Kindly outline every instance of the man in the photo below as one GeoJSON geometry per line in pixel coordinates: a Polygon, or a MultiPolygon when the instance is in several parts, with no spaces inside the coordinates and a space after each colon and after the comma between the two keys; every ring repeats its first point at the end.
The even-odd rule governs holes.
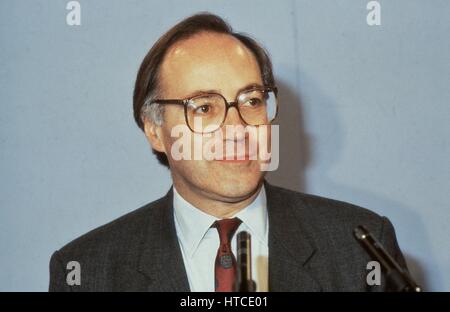
{"type": "MultiPolygon", "coordinates": [[[[406,268],[404,260],[396,241],[394,230],[388,219],[347,203],[295,192],[270,185],[264,179],[263,160],[248,148],[242,152],[222,147],[232,143],[247,146],[252,139],[248,131],[242,130],[245,125],[260,129],[269,125],[275,117],[278,107],[275,82],[269,57],[255,41],[245,35],[233,33],[229,25],[218,17],[210,14],[198,14],[180,22],[159,39],[144,59],[137,76],[134,97],[134,114],[137,124],[144,132],[160,162],[169,166],[174,185],[164,197],[93,231],[75,240],[53,254],[50,265],[50,291],[233,291],[236,280],[236,234],[244,230],[251,234],[253,276],[257,291],[386,291],[386,282],[371,287],[366,283],[367,265],[370,259],[352,236],[353,228],[363,224],[376,236],[400,264],[406,268]],[[173,130],[181,125],[188,129],[188,144],[203,139],[201,146],[216,144],[216,157],[188,159],[177,154],[178,139],[173,130]],[[80,285],[69,286],[66,279],[69,272],[66,268],[69,261],[77,261],[80,266],[80,285]],[[225,128],[235,126],[236,130],[232,137],[226,135],[225,128]]],[[[271,138],[270,128],[257,148],[271,138]]],[[[185,146],[179,153],[190,156],[192,151],[185,146]]]]}

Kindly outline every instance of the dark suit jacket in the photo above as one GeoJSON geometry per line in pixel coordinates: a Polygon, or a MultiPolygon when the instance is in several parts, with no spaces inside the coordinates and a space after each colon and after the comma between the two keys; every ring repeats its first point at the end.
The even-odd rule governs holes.
{"type": "MultiPolygon", "coordinates": [[[[353,237],[352,232],[357,225],[364,225],[373,233],[400,264],[406,268],[405,262],[397,243],[393,227],[389,220],[365,209],[347,203],[292,191],[273,186],[265,182],[268,206],[269,230],[269,291],[384,291],[386,286],[383,279],[381,286],[373,286],[369,289],[366,282],[367,271],[366,266],[371,259],[353,237]]],[[[189,291],[189,284],[176,234],[172,206],[173,196],[172,187],[164,197],[94,230],[73,241],[52,255],[50,263],[50,291],[189,291]],[[69,261],[79,261],[81,268],[81,286],[68,286],[66,282],[66,266],[69,261]]]]}

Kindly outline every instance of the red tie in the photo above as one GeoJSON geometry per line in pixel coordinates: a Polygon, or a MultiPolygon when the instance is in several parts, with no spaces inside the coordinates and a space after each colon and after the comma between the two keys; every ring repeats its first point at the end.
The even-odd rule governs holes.
{"type": "Polygon", "coordinates": [[[236,275],[236,260],[231,249],[231,239],[242,221],[236,217],[232,219],[225,219],[216,221],[213,225],[218,231],[220,239],[220,245],[217,254],[215,264],[215,292],[229,292],[234,291],[234,287],[236,275]]]}

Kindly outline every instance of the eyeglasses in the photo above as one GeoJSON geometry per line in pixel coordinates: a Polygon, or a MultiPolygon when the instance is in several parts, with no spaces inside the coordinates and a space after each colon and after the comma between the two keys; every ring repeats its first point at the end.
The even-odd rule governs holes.
{"type": "Polygon", "coordinates": [[[238,93],[234,102],[227,102],[224,96],[218,93],[203,93],[184,99],[156,99],[145,105],[160,104],[171,104],[184,106],[185,122],[193,133],[211,133],[221,128],[226,119],[228,111],[231,107],[235,107],[242,121],[247,125],[256,126],[270,124],[276,118],[278,111],[277,89],[275,86],[271,87],[265,87],[255,86],[238,93]]]}

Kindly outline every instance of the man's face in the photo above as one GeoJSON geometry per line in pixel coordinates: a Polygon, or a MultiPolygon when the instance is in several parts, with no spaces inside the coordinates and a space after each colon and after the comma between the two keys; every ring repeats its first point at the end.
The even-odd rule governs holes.
{"type": "MultiPolygon", "coordinates": [[[[183,99],[201,91],[215,90],[226,98],[230,102],[234,101],[240,90],[249,85],[263,85],[260,69],[254,55],[245,46],[232,36],[221,34],[204,32],[177,43],[169,49],[160,69],[160,77],[162,94],[161,99],[183,99]]],[[[183,106],[173,105],[165,105],[164,124],[157,130],[161,144],[159,151],[165,152],[168,158],[173,179],[176,186],[180,185],[215,200],[234,202],[242,200],[253,194],[264,175],[260,168],[260,161],[247,159],[242,161],[210,160],[175,160],[171,154],[172,145],[179,137],[171,137],[171,130],[178,125],[186,125],[183,106]]],[[[234,140],[235,145],[244,143],[248,147],[249,134],[242,132],[235,137],[227,138],[225,129],[226,125],[238,125],[245,126],[235,108],[229,108],[223,127],[216,131],[222,131],[222,142],[225,147],[226,141],[234,140]]],[[[215,136],[189,133],[193,136],[201,136],[204,145],[215,136]]],[[[230,155],[224,151],[224,155],[230,155]]]]}

